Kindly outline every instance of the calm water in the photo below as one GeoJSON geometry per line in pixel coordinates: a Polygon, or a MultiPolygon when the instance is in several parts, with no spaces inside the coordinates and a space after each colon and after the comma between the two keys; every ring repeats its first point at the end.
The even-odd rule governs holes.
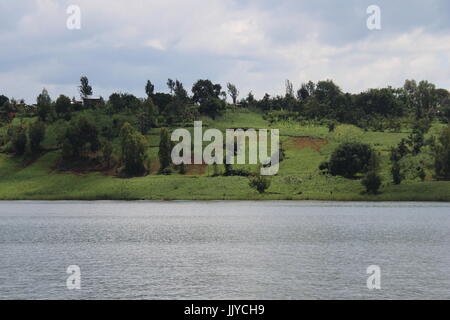
{"type": "Polygon", "coordinates": [[[0,202],[0,299],[267,299],[376,299],[383,298],[396,299],[450,299],[450,204],[428,203],[340,203],[314,202],[27,202],[0,202]],[[381,266],[381,291],[369,291],[366,286],[366,268],[371,265],[381,266]],[[77,264],[81,269],[81,290],[67,290],[66,285],[66,267],[77,264]]]}

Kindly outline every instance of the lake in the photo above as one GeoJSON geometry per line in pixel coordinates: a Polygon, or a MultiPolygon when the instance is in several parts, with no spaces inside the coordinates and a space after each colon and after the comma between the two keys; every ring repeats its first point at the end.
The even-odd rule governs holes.
{"type": "Polygon", "coordinates": [[[450,203],[358,203],[269,201],[265,202],[133,202],[105,201],[91,202],[65,201],[57,202],[36,201],[0,202],[0,299],[433,299],[450,299],[450,203]],[[70,290],[66,288],[67,267],[75,264],[81,269],[81,290],[70,290]],[[381,271],[381,290],[369,290],[366,283],[369,276],[366,272],[370,265],[379,266],[381,271]]]}

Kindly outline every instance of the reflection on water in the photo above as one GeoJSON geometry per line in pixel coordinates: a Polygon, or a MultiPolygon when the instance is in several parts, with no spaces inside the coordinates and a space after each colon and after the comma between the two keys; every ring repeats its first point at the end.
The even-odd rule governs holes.
{"type": "Polygon", "coordinates": [[[341,203],[319,202],[0,202],[0,299],[284,299],[405,299],[450,298],[450,205],[437,203],[341,203]],[[382,290],[370,292],[366,286],[366,268],[371,265],[380,265],[382,274],[382,290]],[[77,264],[81,269],[81,290],[67,290],[66,285],[66,267],[77,264]]]}

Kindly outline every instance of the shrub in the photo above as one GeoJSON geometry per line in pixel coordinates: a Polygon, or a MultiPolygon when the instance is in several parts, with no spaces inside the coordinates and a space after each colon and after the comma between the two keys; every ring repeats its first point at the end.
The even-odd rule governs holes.
{"type": "Polygon", "coordinates": [[[187,173],[186,166],[183,162],[182,165],[181,163],[178,167],[179,171],[179,173],[183,175],[187,173]]]}
{"type": "MultiPolygon", "coordinates": [[[[340,175],[349,178],[354,177],[358,173],[366,173],[373,158],[373,150],[369,145],[358,143],[343,143],[332,154],[328,166],[329,172],[333,175],[340,175]]],[[[321,170],[327,167],[323,164],[321,166],[321,170]]]]}
{"type": "Polygon", "coordinates": [[[165,168],[161,170],[160,169],[160,174],[165,175],[171,175],[173,171],[172,170],[171,168],[165,168]]]}
{"type": "Polygon", "coordinates": [[[375,172],[373,171],[369,171],[365,176],[361,182],[364,187],[365,185],[366,191],[369,194],[377,194],[382,182],[381,177],[375,172]]]}
{"type": "Polygon", "coordinates": [[[261,194],[265,193],[265,192],[270,186],[270,181],[267,177],[261,176],[258,176],[251,178],[249,184],[250,187],[256,190],[261,194]]]}

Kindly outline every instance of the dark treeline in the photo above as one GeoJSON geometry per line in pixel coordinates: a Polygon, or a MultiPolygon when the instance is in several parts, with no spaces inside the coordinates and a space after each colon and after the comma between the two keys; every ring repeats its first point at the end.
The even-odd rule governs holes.
{"type": "Polygon", "coordinates": [[[101,107],[110,113],[132,112],[137,114],[140,119],[138,127],[144,133],[147,128],[169,125],[192,120],[202,114],[214,118],[218,116],[228,107],[255,108],[265,112],[268,120],[272,122],[283,120],[308,119],[321,121],[326,120],[357,125],[357,126],[376,130],[395,129],[399,126],[397,119],[404,117],[419,119],[438,119],[446,121],[450,118],[450,93],[445,89],[439,89],[433,84],[427,81],[406,80],[404,86],[400,88],[389,87],[369,90],[357,94],[345,93],[331,80],[303,83],[297,91],[290,81],[286,80],[286,91],[284,95],[271,96],[267,93],[259,101],[251,92],[239,101],[239,92],[235,85],[228,83],[225,89],[209,80],[198,80],[192,87],[189,93],[180,81],[169,79],[167,83],[169,93],[163,92],[155,92],[155,87],[149,80],[145,86],[146,98],[139,98],[131,94],[118,92],[110,95],[106,102],[103,98],[91,99],[93,91],[86,77],[82,77],[79,89],[82,100],[78,100],[61,95],[53,102],[45,89],[37,98],[37,103],[33,105],[26,105],[23,100],[17,101],[0,94],[0,119],[4,122],[11,120],[19,113],[31,116],[37,115],[42,121],[53,121],[59,118],[69,119],[71,113],[84,109],[101,107]]]}

